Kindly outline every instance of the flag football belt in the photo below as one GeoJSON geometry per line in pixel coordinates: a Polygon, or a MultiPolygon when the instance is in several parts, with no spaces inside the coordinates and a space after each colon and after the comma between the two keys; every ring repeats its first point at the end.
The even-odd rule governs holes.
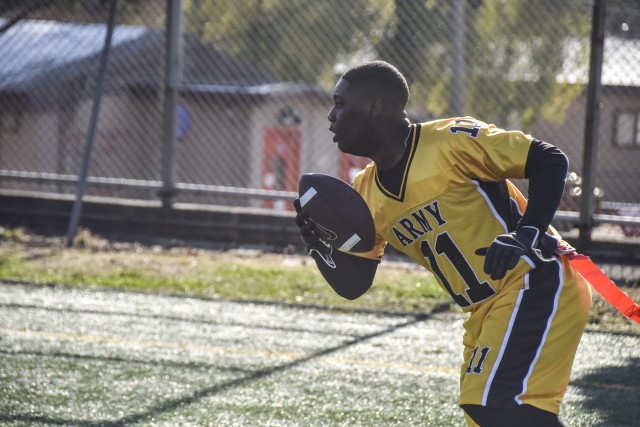
{"type": "Polygon", "coordinates": [[[591,285],[603,298],[628,318],[640,323],[640,306],[637,304],[624,292],[587,256],[577,253],[575,249],[562,240],[559,245],[556,251],[559,255],[566,256],[571,264],[591,285]]]}

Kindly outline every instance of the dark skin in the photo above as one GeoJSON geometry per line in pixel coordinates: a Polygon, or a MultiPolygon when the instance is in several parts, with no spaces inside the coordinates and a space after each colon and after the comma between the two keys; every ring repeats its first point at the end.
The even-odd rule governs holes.
{"type": "Polygon", "coordinates": [[[408,134],[410,123],[403,108],[395,105],[381,96],[374,96],[367,87],[359,88],[341,77],[336,86],[334,92],[334,104],[328,115],[328,119],[331,123],[330,130],[335,134],[334,139],[341,151],[358,156],[371,158],[376,164],[379,170],[388,170],[397,164],[400,160],[405,148],[404,142],[408,134]]]}
{"type": "MultiPolygon", "coordinates": [[[[336,85],[334,92],[334,104],[328,115],[328,119],[331,123],[330,130],[335,134],[334,139],[342,152],[372,159],[380,170],[390,169],[399,162],[406,147],[404,143],[410,129],[410,124],[403,107],[394,106],[392,102],[384,99],[375,89],[355,86],[345,79],[341,78],[336,85]]],[[[333,251],[331,256],[340,269],[329,268],[322,260],[319,253],[312,251],[311,255],[315,259],[320,271],[336,293],[347,299],[353,300],[365,293],[371,286],[377,270],[378,261],[354,256],[340,251],[333,251]]]]}
{"type": "MultiPolygon", "coordinates": [[[[385,171],[394,167],[401,159],[405,149],[405,141],[408,135],[410,123],[403,105],[394,105],[393,99],[385,98],[384,91],[379,88],[355,85],[342,77],[336,85],[333,96],[334,104],[329,113],[330,131],[334,133],[334,140],[342,152],[372,159],[379,170],[385,171]]],[[[378,266],[378,261],[357,257],[338,251],[332,251],[331,256],[339,268],[328,268],[317,251],[310,252],[326,280],[338,294],[348,299],[356,299],[370,288],[378,266]]],[[[523,426],[563,426],[556,415],[529,405],[521,405],[510,408],[494,408],[475,405],[466,405],[462,408],[477,423],[482,426],[518,425],[523,426]]]]}

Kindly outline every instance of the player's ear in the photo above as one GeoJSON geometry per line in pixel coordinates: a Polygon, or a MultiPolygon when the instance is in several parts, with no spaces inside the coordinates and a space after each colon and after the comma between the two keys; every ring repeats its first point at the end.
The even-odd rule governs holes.
{"type": "Polygon", "coordinates": [[[383,110],[384,103],[383,102],[382,98],[378,97],[375,97],[370,101],[369,106],[369,116],[372,118],[376,118],[380,116],[383,110]]]}

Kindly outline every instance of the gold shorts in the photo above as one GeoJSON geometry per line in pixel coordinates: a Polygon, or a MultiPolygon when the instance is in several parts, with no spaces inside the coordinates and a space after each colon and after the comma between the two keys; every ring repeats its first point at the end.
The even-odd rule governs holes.
{"type": "Polygon", "coordinates": [[[530,271],[515,282],[508,284],[495,296],[478,307],[465,322],[464,347],[464,361],[461,367],[461,389],[459,405],[470,404],[506,408],[522,404],[528,404],[557,414],[568,385],[571,369],[577,348],[588,319],[591,302],[591,291],[589,283],[573,269],[563,256],[556,261],[549,262],[530,271]]]}

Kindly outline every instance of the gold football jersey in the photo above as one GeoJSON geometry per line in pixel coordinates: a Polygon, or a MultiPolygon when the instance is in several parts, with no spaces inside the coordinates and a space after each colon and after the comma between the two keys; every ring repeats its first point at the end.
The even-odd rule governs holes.
{"type": "Polygon", "coordinates": [[[441,285],[461,307],[468,309],[493,295],[506,283],[523,275],[532,268],[523,260],[501,280],[493,281],[483,270],[484,256],[483,249],[487,248],[496,236],[513,230],[526,208],[526,199],[507,178],[524,178],[525,165],[532,137],[519,131],[506,131],[468,117],[463,117],[413,124],[404,160],[399,163],[394,185],[385,185],[384,172],[378,171],[375,164],[371,163],[354,178],[353,187],[363,196],[371,211],[377,232],[376,247],[370,252],[358,255],[374,259],[381,257],[387,243],[413,259],[433,273],[441,285]]]}

